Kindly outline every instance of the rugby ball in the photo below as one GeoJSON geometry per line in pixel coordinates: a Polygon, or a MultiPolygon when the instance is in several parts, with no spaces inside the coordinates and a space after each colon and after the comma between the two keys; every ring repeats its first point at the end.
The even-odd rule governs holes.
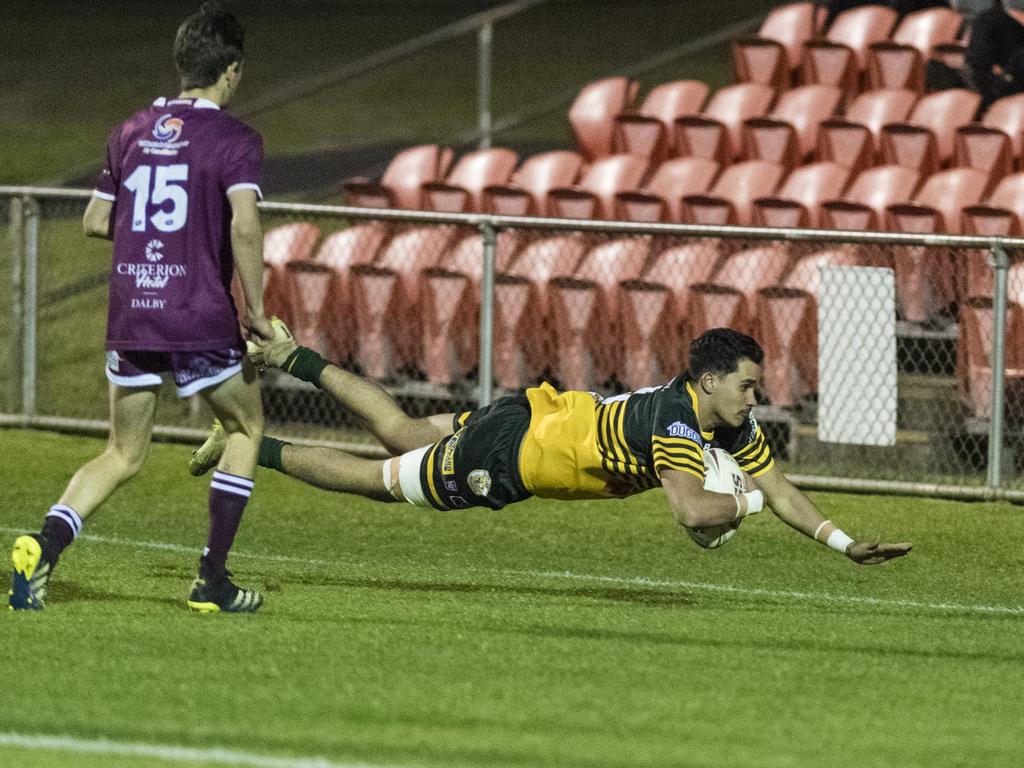
{"type": "MultiPolygon", "coordinates": [[[[733,495],[742,494],[746,489],[744,475],[734,458],[727,452],[718,448],[705,448],[704,453],[705,477],[704,486],[705,490],[733,495]]],[[[742,519],[725,524],[700,528],[687,529],[688,534],[702,548],[713,549],[723,546],[734,536],[742,519]]]]}

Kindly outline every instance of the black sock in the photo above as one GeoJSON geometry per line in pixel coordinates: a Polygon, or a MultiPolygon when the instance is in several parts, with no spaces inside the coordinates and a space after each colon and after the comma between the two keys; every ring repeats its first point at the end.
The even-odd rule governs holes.
{"type": "Polygon", "coordinates": [[[40,534],[46,543],[46,555],[52,562],[56,562],[57,558],[75,539],[81,530],[82,520],[76,511],[69,506],[57,504],[51,507],[45,518],[40,534]]]}

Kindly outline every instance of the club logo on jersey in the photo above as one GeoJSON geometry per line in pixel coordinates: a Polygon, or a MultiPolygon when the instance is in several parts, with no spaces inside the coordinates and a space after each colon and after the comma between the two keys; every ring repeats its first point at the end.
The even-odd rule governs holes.
{"type": "Polygon", "coordinates": [[[667,433],[673,437],[682,437],[693,441],[702,446],[703,442],[702,436],[690,426],[679,421],[676,421],[667,427],[667,433]]]}
{"type": "Polygon", "coordinates": [[[157,262],[163,259],[163,254],[160,250],[165,246],[159,239],[152,239],[145,245],[145,258],[151,262],[157,262]]]}
{"type": "Polygon", "coordinates": [[[476,495],[480,497],[486,497],[490,491],[492,482],[490,474],[487,470],[477,469],[470,472],[467,477],[467,483],[471,491],[476,495]]]}
{"type": "Polygon", "coordinates": [[[152,132],[155,138],[164,142],[175,142],[180,139],[184,126],[184,122],[181,118],[175,117],[169,114],[165,114],[156,121],[154,128],[152,132]]]}

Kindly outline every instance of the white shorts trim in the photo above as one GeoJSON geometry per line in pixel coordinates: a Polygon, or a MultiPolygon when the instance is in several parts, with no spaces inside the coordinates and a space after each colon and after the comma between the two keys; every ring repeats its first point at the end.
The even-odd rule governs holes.
{"type": "Polygon", "coordinates": [[[188,397],[202,390],[224,382],[242,370],[242,364],[239,363],[224,369],[219,373],[213,376],[196,380],[183,387],[178,387],[176,391],[179,398],[183,398],[188,397]]]}
{"type": "Polygon", "coordinates": [[[139,388],[155,386],[163,383],[163,378],[160,374],[148,373],[135,376],[125,376],[113,373],[109,367],[105,367],[106,378],[112,383],[119,386],[129,388],[139,388]]]}
{"type": "Polygon", "coordinates": [[[226,194],[230,195],[232,192],[245,189],[251,189],[255,191],[258,199],[263,200],[263,194],[258,184],[252,183],[237,183],[232,185],[226,190],[226,194]]]}
{"type": "Polygon", "coordinates": [[[93,196],[99,199],[112,202],[116,201],[116,196],[114,195],[97,190],[94,189],[92,193],[93,196]]]}
{"type": "MultiPolygon", "coordinates": [[[[213,376],[195,380],[183,387],[176,387],[176,393],[179,398],[186,398],[204,389],[217,385],[230,378],[242,370],[242,364],[238,363],[225,369],[213,376]]],[[[119,386],[129,388],[141,388],[162,385],[165,376],[159,374],[147,373],[136,376],[124,376],[113,373],[108,366],[104,371],[109,381],[119,386]]]]}
{"type": "Polygon", "coordinates": [[[399,465],[399,486],[402,494],[412,505],[433,508],[426,496],[420,477],[420,470],[425,456],[434,446],[429,445],[403,454],[397,458],[399,465]]]}

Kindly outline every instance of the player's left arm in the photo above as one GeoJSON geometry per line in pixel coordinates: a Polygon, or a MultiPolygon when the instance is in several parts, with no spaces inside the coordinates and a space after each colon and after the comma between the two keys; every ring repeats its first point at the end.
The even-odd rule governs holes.
{"type": "Polygon", "coordinates": [[[90,199],[83,217],[83,228],[86,235],[109,240],[113,239],[111,224],[111,216],[114,202],[94,196],[90,199]]]}
{"type": "Polygon", "coordinates": [[[245,324],[250,332],[265,340],[273,339],[273,330],[264,312],[263,299],[263,235],[257,203],[257,194],[251,187],[229,191],[228,196],[232,214],[230,226],[230,236],[235,263],[245,301],[245,324]]]}
{"type": "Polygon", "coordinates": [[[767,470],[752,480],[763,493],[774,514],[789,525],[807,536],[843,552],[848,558],[860,564],[877,564],[906,554],[913,548],[910,542],[897,543],[873,542],[852,539],[822,515],[810,499],[792,484],[774,464],[767,470]]]}

